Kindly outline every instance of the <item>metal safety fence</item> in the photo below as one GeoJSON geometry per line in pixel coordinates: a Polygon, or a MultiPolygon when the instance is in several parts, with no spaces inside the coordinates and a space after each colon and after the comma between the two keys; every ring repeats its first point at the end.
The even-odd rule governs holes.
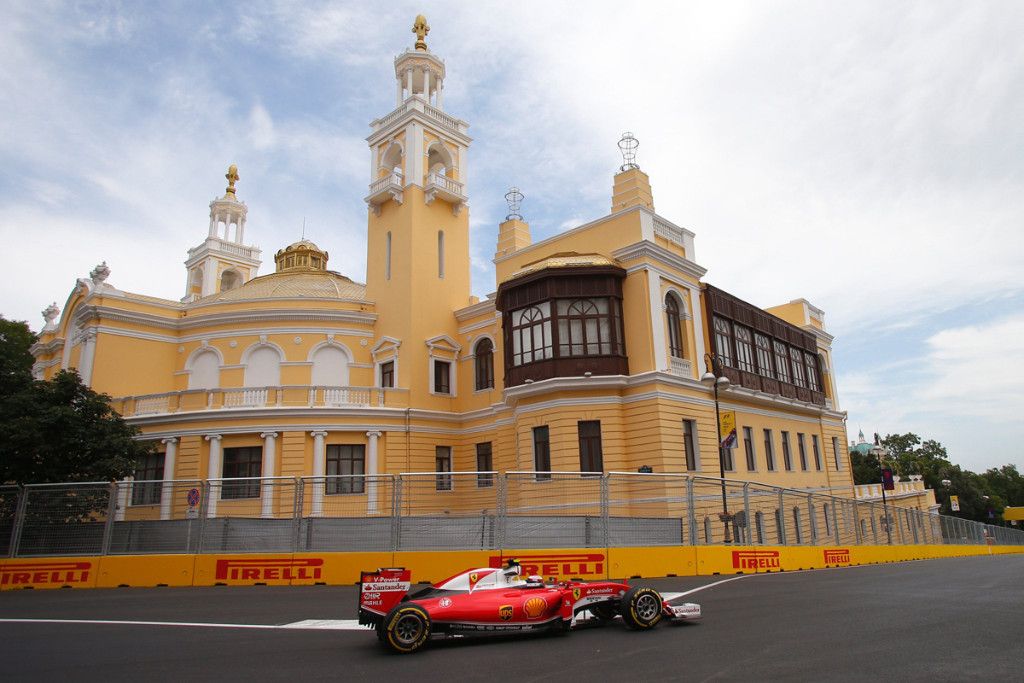
{"type": "Polygon", "coordinates": [[[374,475],[98,482],[0,486],[0,557],[177,553],[222,553],[569,548],[742,544],[747,545],[845,545],[978,544],[1024,545],[1024,531],[896,506],[750,482],[680,474],[532,472],[435,472],[374,475]]]}

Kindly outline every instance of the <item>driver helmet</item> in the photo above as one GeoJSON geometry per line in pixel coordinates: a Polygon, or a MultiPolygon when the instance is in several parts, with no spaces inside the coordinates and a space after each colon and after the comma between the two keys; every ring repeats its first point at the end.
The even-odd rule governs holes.
{"type": "Polygon", "coordinates": [[[544,587],[544,580],[542,576],[536,575],[529,575],[526,579],[526,587],[544,587]]]}

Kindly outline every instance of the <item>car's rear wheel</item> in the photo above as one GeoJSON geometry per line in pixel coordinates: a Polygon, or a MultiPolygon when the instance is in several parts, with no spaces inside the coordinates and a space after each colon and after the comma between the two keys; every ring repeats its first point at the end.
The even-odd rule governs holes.
{"type": "Polygon", "coordinates": [[[612,621],[617,614],[614,606],[608,603],[599,603],[588,606],[588,609],[599,622],[606,623],[612,621]]]}
{"type": "Polygon", "coordinates": [[[642,587],[632,587],[623,597],[620,607],[620,612],[625,623],[631,628],[641,630],[649,629],[657,625],[662,618],[663,602],[661,595],[654,588],[642,587]]]}
{"type": "Polygon", "coordinates": [[[393,608],[385,618],[383,629],[383,641],[388,648],[397,653],[406,654],[415,652],[422,648],[429,639],[431,628],[431,621],[427,612],[420,606],[414,603],[401,603],[393,608]]]}

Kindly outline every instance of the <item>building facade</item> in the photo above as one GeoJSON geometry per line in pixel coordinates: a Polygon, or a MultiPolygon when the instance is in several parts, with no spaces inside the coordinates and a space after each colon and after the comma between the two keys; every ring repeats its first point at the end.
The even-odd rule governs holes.
{"type": "MultiPolygon", "coordinates": [[[[139,466],[137,481],[430,473],[434,495],[456,502],[492,480],[483,477],[459,478],[454,473],[486,471],[543,473],[638,472],[720,476],[714,391],[701,381],[712,355],[730,383],[719,395],[721,411],[736,413],[736,444],[722,453],[721,468],[727,478],[854,498],[845,426],[836,394],[831,346],[821,310],[802,299],[763,310],[704,281],[706,270],[696,259],[695,234],[656,213],[650,181],[629,155],[613,179],[609,214],[537,243],[515,208],[498,228],[495,253],[496,293],[480,301],[470,293],[468,124],[444,110],[445,66],[420,37],[415,46],[395,58],[395,109],[370,124],[366,283],[360,283],[328,269],[328,254],[305,239],[275,253],[275,272],[257,277],[261,251],[245,243],[247,210],[236,194],[239,171],[232,165],[225,194],[211,203],[207,237],[187,254],[184,298],[174,301],[122,291],[111,284],[106,263],[78,281],[61,312],[50,306],[35,352],[37,377],[46,379],[62,368],[75,368],[93,389],[109,394],[123,416],[159,445],[157,455],[139,466]]],[[[222,513],[278,505],[264,487],[225,484],[211,504],[222,513]]],[[[310,505],[335,495],[371,509],[379,492],[364,485],[319,488],[310,505]]],[[[126,503],[129,507],[173,514],[159,487],[126,503]]]]}

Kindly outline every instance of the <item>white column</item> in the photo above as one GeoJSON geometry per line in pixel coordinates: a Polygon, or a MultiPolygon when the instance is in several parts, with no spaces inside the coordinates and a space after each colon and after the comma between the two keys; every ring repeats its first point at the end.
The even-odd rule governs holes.
{"type": "Polygon", "coordinates": [[[436,106],[439,110],[443,110],[443,80],[439,78],[437,85],[436,106]]]}
{"type": "Polygon", "coordinates": [[[264,519],[273,517],[273,508],[274,488],[273,483],[265,479],[275,476],[276,444],[277,432],[264,432],[259,435],[264,441],[262,471],[261,475],[264,479],[261,494],[261,515],[264,519]]]}
{"type": "Polygon", "coordinates": [[[244,234],[245,216],[239,216],[238,221],[236,235],[237,237],[237,241],[240,245],[244,243],[244,234]]]}
{"type": "Polygon", "coordinates": [[[325,438],[328,432],[321,430],[310,432],[314,440],[313,453],[313,474],[314,478],[311,512],[311,516],[316,517],[322,516],[323,512],[323,501],[325,489],[325,482],[323,478],[325,473],[325,438]]]}
{"type": "Polygon", "coordinates": [[[401,105],[402,101],[403,88],[401,78],[396,76],[396,108],[401,105]]]}
{"type": "Polygon", "coordinates": [[[665,313],[663,309],[663,301],[661,294],[660,278],[658,273],[652,269],[648,269],[647,274],[649,294],[649,303],[651,310],[652,336],[654,359],[654,370],[663,372],[668,366],[665,323],[665,313]]]}
{"type": "Polygon", "coordinates": [[[428,68],[423,68],[424,80],[424,98],[429,105],[431,103],[430,96],[430,77],[431,73],[428,68]]]}
{"type": "Polygon", "coordinates": [[[369,431],[367,434],[368,440],[366,469],[367,481],[366,489],[367,497],[367,515],[373,515],[377,514],[377,487],[375,477],[377,473],[378,465],[377,459],[378,453],[378,440],[382,433],[381,431],[369,431]]]}
{"type": "Polygon", "coordinates": [[[690,304],[694,334],[694,340],[695,354],[693,366],[697,378],[701,377],[705,354],[704,327],[701,296],[699,288],[690,287],[690,304]]]}
{"type": "Polygon", "coordinates": [[[160,520],[171,520],[171,513],[173,490],[174,469],[175,469],[177,445],[178,439],[173,437],[162,439],[162,443],[165,445],[164,474],[164,483],[162,484],[161,495],[160,520]]]}
{"type": "Polygon", "coordinates": [[[82,331],[81,335],[83,346],[80,356],[78,371],[82,381],[87,386],[91,384],[91,376],[94,362],[97,332],[95,328],[89,328],[82,331]]]}
{"type": "Polygon", "coordinates": [[[406,143],[407,173],[405,180],[406,184],[414,184],[424,186],[425,171],[424,136],[423,127],[414,121],[410,126],[411,138],[411,144],[408,138],[406,143]]]}
{"type": "Polygon", "coordinates": [[[221,477],[222,455],[221,442],[222,436],[219,434],[209,434],[204,437],[209,443],[209,454],[207,479],[210,484],[208,494],[207,509],[207,516],[210,518],[216,517],[217,502],[221,494],[221,477]]]}
{"type": "Polygon", "coordinates": [[[133,487],[134,477],[130,476],[116,483],[116,494],[117,502],[115,512],[115,521],[124,521],[127,507],[130,499],[130,493],[133,487]]]}
{"type": "Polygon", "coordinates": [[[211,211],[208,236],[213,238],[216,234],[216,214],[211,211]]]}
{"type": "Polygon", "coordinates": [[[412,84],[413,78],[413,71],[411,67],[406,70],[407,97],[407,98],[412,97],[413,93],[413,88],[412,84]]]}

